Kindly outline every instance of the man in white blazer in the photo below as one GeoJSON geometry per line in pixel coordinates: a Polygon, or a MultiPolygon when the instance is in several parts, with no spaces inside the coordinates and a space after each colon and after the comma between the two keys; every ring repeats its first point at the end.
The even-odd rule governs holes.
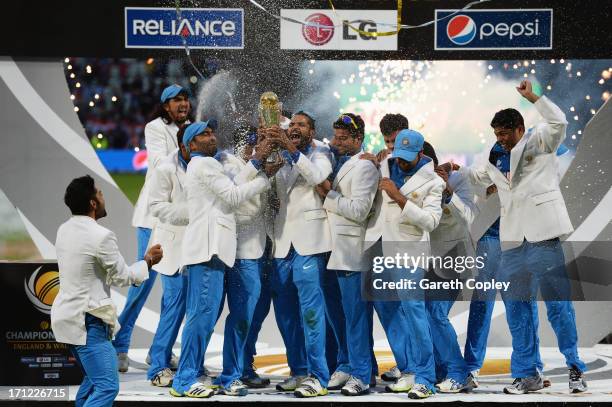
{"type": "Polygon", "coordinates": [[[111,342],[113,336],[120,327],[115,308],[110,296],[110,285],[122,286],[140,284],[148,278],[150,268],[161,260],[162,252],[159,245],[151,247],[140,261],[131,266],[127,265],[120,253],[115,234],[97,223],[98,219],[106,216],[105,202],[101,191],[95,185],[93,178],[86,176],[72,180],[66,189],[64,200],[73,216],[58,228],[56,244],[60,283],[60,288],[51,310],[51,325],[56,341],[68,344],[84,374],[84,378],[76,396],[76,406],[89,405],[110,406],[119,391],[119,379],[117,371],[117,356],[111,342]]]}
{"type": "Polygon", "coordinates": [[[335,390],[341,389],[341,393],[348,396],[357,396],[369,393],[369,387],[372,371],[372,363],[370,338],[373,310],[372,303],[363,299],[361,293],[362,273],[372,268],[371,258],[365,253],[363,248],[368,216],[378,187],[379,175],[378,169],[371,161],[360,159],[364,137],[364,121],[360,116],[348,113],[340,116],[333,124],[334,136],[330,145],[335,158],[333,172],[317,189],[324,201],[323,206],[327,211],[331,230],[332,246],[331,254],[327,265],[326,278],[336,281],[325,285],[325,300],[328,311],[328,319],[338,343],[339,354],[345,347],[348,359],[346,366],[339,365],[329,381],[329,389],[335,390]],[[340,317],[329,311],[338,307],[340,317]],[[339,286],[340,296],[333,290],[328,288],[339,286]]]}
{"type": "MultiPolygon", "coordinates": [[[[455,258],[475,258],[474,248],[469,231],[476,210],[471,183],[459,172],[453,171],[450,164],[439,166],[433,146],[426,154],[434,160],[435,171],[446,184],[442,199],[442,214],[439,225],[430,233],[432,255],[444,258],[451,256],[455,258]]],[[[455,393],[471,389],[471,385],[468,381],[469,371],[461,352],[456,333],[448,317],[450,311],[459,293],[459,289],[428,291],[426,305],[428,318],[433,341],[436,366],[436,388],[442,393],[455,393]]],[[[430,281],[445,281],[465,278],[472,270],[461,264],[451,270],[440,267],[440,263],[435,263],[428,274],[430,281]]]]}
{"type": "Polygon", "coordinates": [[[290,378],[277,385],[278,391],[294,391],[295,397],[314,397],[327,394],[329,375],[325,354],[326,325],[324,299],[321,285],[322,275],[325,271],[325,254],[331,250],[331,240],[327,215],[320,197],[315,190],[316,186],[325,180],[331,172],[331,155],[328,147],[314,144],[315,126],[313,117],[305,112],[298,112],[292,116],[287,134],[278,127],[268,129],[268,137],[274,138],[283,150],[285,163],[276,176],[276,192],[280,206],[273,225],[274,249],[274,267],[271,282],[275,315],[287,352],[288,363],[292,374],[290,378]]]}
{"type": "MultiPolygon", "coordinates": [[[[477,281],[490,281],[497,277],[501,256],[501,248],[499,238],[499,226],[500,204],[496,186],[492,185],[485,187],[479,185],[474,188],[475,192],[475,204],[478,210],[470,229],[473,242],[477,242],[477,256],[483,259],[484,267],[479,270],[477,281]]],[[[496,290],[475,290],[471,299],[464,353],[464,358],[471,373],[471,382],[477,386],[478,382],[479,371],[485,361],[487,343],[496,294],[496,290]]],[[[481,160],[489,161],[503,172],[508,172],[510,152],[505,150],[499,143],[494,143],[493,147],[485,149],[486,157],[480,157],[481,160]]],[[[561,144],[556,153],[559,160],[559,177],[561,180],[571,161],[567,147],[561,144]]],[[[544,387],[549,387],[552,382],[543,376],[544,387]]],[[[533,301],[534,316],[537,320],[537,302],[533,301]]],[[[543,364],[539,358],[538,370],[542,372],[543,364]]]]}
{"type": "MultiPolygon", "coordinates": [[[[160,97],[160,104],[157,109],[158,117],[147,124],[144,131],[148,166],[144,184],[135,207],[132,223],[137,229],[138,249],[138,260],[142,258],[150,240],[152,229],[155,225],[155,219],[150,210],[149,203],[149,197],[150,181],[156,167],[162,162],[165,157],[178,148],[176,135],[179,129],[188,119],[191,106],[189,100],[189,90],[177,85],[170,85],[164,89],[160,97]]],[[[129,361],[127,354],[134,326],[140,312],[145,303],[157,277],[157,273],[152,269],[149,279],[143,284],[138,287],[130,287],[124,307],[119,318],[122,328],[113,342],[119,357],[119,371],[124,372],[128,371],[129,361]]],[[[176,367],[177,360],[173,357],[173,367],[176,367]]]]}
{"type": "MultiPolygon", "coordinates": [[[[200,398],[211,397],[214,391],[211,387],[197,381],[209,340],[212,335],[222,297],[224,276],[226,267],[233,267],[236,256],[236,223],[234,213],[241,204],[268,189],[270,185],[266,175],[260,172],[251,180],[237,185],[224,173],[214,131],[206,122],[196,122],[187,126],[183,139],[183,143],[191,155],[186,174],[187,203],[189,212],[189,222],[184,235],[181,256],[181,262],[188,277],[188,287],[186,303],[186,322],[183,330],[179,365],[170,391],[171,395],[178,397],[186,396],[200,398]]],[[[222,388],[220,392],[225,392],[228,388],[222,388]]]]}
{"type": "Polygon", "coordinates": [[[526,131],[522,116],[515,109],[506,109],[496,113],[491,123],[498,141],[505,150],[510,152],[508,173],[505,175],[491,163],[472,168],[462,168],[475,182],[485,186],[496,184],[501,206],[500,235],[502,249],[500,274],[503,280],[510,282],[510,288],[502,294],[506,307],[506,316],[513,339],[513,350],[511,368],[515,382],[503,390],[510,394],[522,394],[543,388],[543,382],[538,370],[538,351],[537,322],[531,302],[540,289],[546,303],[548,318],[556,334],[560,351],[564,354],[569,371],[569,388],[572,393],[586,391],[586,383],[583,376],[586,366],[579,358],[577,348],[578,337],[573,306],[570,300],[571,289],[567,275],[564,257],[559,237],[570,233],[573,229],[559,186],[558,163],[556,153],[565,136],[567,124],[564,113],[545,96],[540,97],[533,92],[531,83],[525,79],[516,90],[535,106],[546,121],[526,131]]]}
{"type": "MultiPolygon", "coordinates": [[[[365,238],[366,248],[382,245],[382,255],[392,257],[405,254],[419,258],[429,255],[429,233],[438,226],[442,212],[441,203],[445,183],[434,171],[433,160],[422,154],[424,138],[418,131],[404,129],[396,137],[393,153],[381,162],[380,169],[382,177],[374,206],[374,216],[370,219],[365,238]]],[[[396,382],[387,386],[387,391],[398,392],[409,391],[409,397],[417,399],[429,397],[435,384],[435,368],[432,339],[430,334],[423,292],[417,286],[406,300],[402,290],[398,291],[400,301],[391,301],[372,290],[375,308],[384,328],[398,366],[402,374],[396,382]]],[[[419,266],[411,270],[395,267],[384,270],[381,276],[395,281],[404,278],[417,282],[423,278],[425,270],[419,266]]]]}
{"type": "MultiPolygon", "coordinates": [[[[244,395],[248,393],[246,385],[240,380],[244,367],[244,350],[256,306],[260,296],[263,267],[262,258],[265,250],[267,234],[264,219],[264,209],[266,194],[262,193],[242,202],[234,212],[236,224],[237,248],[235,265],[226,270],[225,281],[229,312],[225,322],[223,353],[223,371],[216,381],[227,395],[244,395]]],[[[257,143],[256,133],[237,132],[233,142],[235,155],[223,153],[220,160],[224,171],[238,186],[255,178],[262,167],[272,168],[272,165],[265,162],[271,151],[272,144],[268,138],[257,143]]],[[[268,170],[268,174],[274,172],[281,166],[277,164],[273,171],[268,170]]]]}
{"type": "Polygon", "coordinates": [[[162,289],[162,304],[159,323],[149,351],[150,368],[147,373],[147,378],[155,386],[166,387],[170,385],[174,376],[171,370],[172,349],[177,337],[185,312],[185,303],[187,286],[186,275],[179,272],[181,264],[181,251],[184,232],[189,220],[185,182],[186,178],[186,169],[191,156],[182,143],[182,139],[185,128],[183,127],[177,132],[177,141],[179,148],[163,159],[154,171],[149,188],[149,202],[151,214],[157,219],[151,238],[151,244],[160,244],[164,247],[165,255],[163,259],[156,267],[156,271],[161,275],[162,289]]]}

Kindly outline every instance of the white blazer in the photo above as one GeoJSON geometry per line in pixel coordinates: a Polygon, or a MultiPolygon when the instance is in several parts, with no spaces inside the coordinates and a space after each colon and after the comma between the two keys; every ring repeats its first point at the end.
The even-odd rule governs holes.
{"type": "Polygon", "coordinates": [[[215,255],[228,266],[232,267],[235,261],[237,243],[235,213],[242,203],[261,193],[270,187],[269,181],[263,173],[259,173],[253,180],[237,185],[224,173],[222,164],[212,157],[201,157],[197,156],[191,158],[187,169],[186,180],[189,215],[189,223],[185,232],[182,248],[182,261],[183,265],[197,264],[209,261],[215,255]]]}
{"type": "Polygon", "coordinates": [[[328,270],[369,271],[372,267],[371,259],[364,252],[364,242],[367,222],[377,190],[380,175],[376,167],[371,161],[359,159],[361,153],[357,153],[343,164],[333,182],[332,188],[327,195],[323,205],[327,211],[331,234],[332,246],[331,255],[327,266],[328,270]]]}
{"type": "MultiPolygon", "coordinates": [[[[413,256],[429,255],[429,233],[438,226],[442,214],[441,201],[445,183],[434,171],[434,162],[430,162],[418,170],[402,187],[400,191],[408,200],[403,209],[383,191],[378,191],[374,205],[375,210],[374,216],[370,218],[365,238],[365,249],[371,248],[380,238],[383,242],[411,242],[424,241],[428,244],[415,246],[413,256]]],[[[389,156],[381,162],[380,171],[382,177],[390,177],[389,156]]],[[[383,255],[388,256],[395,256],[393,245],[383,245],[383,255]]],[[[404,246],[402,252],[406,251],[404,246]]]]}
{"type": "Polygon", "coordinates": [[[460,173],[455,171],[450,174],[448,183],[453,192],[453,194],[449,203],[442,202],[442,214],[438,226],[430,233],[430,237],[434,254],[444,256],[444,253],[436,253],[435,247],[438,243],[441,250],[449,250],[456,242],[459,251],[455,253],[456,255],[467,256],[473,256],[475,251],[470,232],[470,226],[478,210],[474,202],[474,194],[470,182],[460,173]]]}
{"type": "Polygon", "coordinates": [[[567,123],[564,113],[546,97],[542,96],[534,105],[546,121],[530,129],[523,136],[511,152],[510,163],[510,174],[508,179],[490,162],[472,168],[464,167],[460,168],[473,182],[486,186],[494,183],[497,187],[500,203],[500,239],[502,243],[502,250],[507,250],[521,245],[524,239],[533,242],[543,241],[571,233],[573,229],[559,186],[558,160],[556,154],[557,149],[565,137],[567,123]]]}
{"type": "Polygon", "coordinates": [[[86,345],[85,313],[89,313],[101,319],[111,327],[114,335],[120,328],[117,318],[116,308],[110,296],[110,285],[123,286],[142,283],[149,275],[146,261],[140,261],[128,267],[119,251],[115,234],[97,223],[94,219],[88,216],[73,216],[59,227],[55,244],[57,255],[59,271],[60,287],[51,309],[51,326],[57,342],[79,345],[86,345]]]}
{"type": "Polygon", "coordinates": [[[304,256],[327,252],[331,250],[331,239],[327,214],[323,206],[322,200],[315,190],[315,186],[324,181],[332,171],[331,156],[329,147],[314,142],[308,155],[301,154],[296,164],[286,162],[276,175],[275,180],[277,196],[280,202],[280,207],[274,223],[274,258],[286,258],[292,244],[297,253],[304,256]]]}
{"type": "Polygon", "coordinates": [[[163,159],[154,171],[150,180],[149,197],[150,212],[158,221],[153,230],[149,245],[161,244],[164,255],[161,261],[153,268],[163,275],[174,275],[182,265],[180,259],[184,232],[189,220],[189,215],[187,201],[187,195],[185,187],[186,173],[178,159],[179,150],[178,149],[163,159]]]}
{"type": "MultiPolygon", "coordinates": [[[[244,201],[237,209],[234,214],[237,228],[237,248],[236,259],[257,259],[261,258],[264,252],[266,243],[266,226],[264,220],[264,215],[263,204],[267,195],[264,193],[254,196],[248,200],[244,201]]],[[[245,162],[242,158],[229,154],[223,154],[221,161],[224,171],[233,181],[236,185],[240,185],[255,178],[258,172],[251,162],[245,162]]]]}
{"type": "Polygon", "coordinates": [[[148,203],[149,193],[149,183],[155,168],[161,163],[163,159],[173,151],[178,148],[177,135],[179,128],[175,123],[167,124],[159,117],[146,124],[144,131],[148,166],[144,184],[140,192],[135,208],[131,224],[135,227],[143,227],[152,229],[155,225],[155,218],[151,215],[148,203]]]}

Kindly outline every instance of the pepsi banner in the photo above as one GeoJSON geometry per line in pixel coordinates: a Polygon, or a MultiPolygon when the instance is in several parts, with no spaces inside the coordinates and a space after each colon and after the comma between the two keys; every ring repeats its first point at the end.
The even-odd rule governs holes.
{"type": "Polygon", "coordinates": [[[242,49],[244,45],[244,16],[243,9],[208,9],[182,8],[179,16],[175,8],[146,8],[126,7],[124,11],[125,23],[125,48],[184,48],[183,39],[189,48],[200,49],[218,48],[223,49],[231,48],[242,49]]]}
{"type": "Polygon", "coordinates": [[[74,357],[66,344],[56,342],[50,323],[51,306],[59,290],[59,275],[57,263],[18,263],[0,262],[0,285],[4,291],[0,298],[0,307],[3,311],[2,322],[0,326],[0,358],[2,365],[0,372],[0,385],[22,386],[69,385],[79,384],[82,380],[82,373],[74,357]]]}
{"type": "Polygon", "coordinates": [[[436,21],[435,28],[435,50],[541,50],[552,49],[552,41],[553,13],[552,9],[537,9],[497,10],[435,10],[436,21]]]}

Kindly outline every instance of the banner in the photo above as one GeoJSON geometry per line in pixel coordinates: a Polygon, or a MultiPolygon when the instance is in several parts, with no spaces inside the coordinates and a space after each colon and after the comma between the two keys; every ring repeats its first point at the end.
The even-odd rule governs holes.
{"type": "Polygon", "coordinates": [[[51,329],[50,318],[51,306],[59,290],[59,275],[57,263],[0,263],[0,286],[4,289],[0,299],[0,308],[3,314],[0,330],[0,358],[2,365],[0,372],[0,385],[23,385],[34,386],[57,385],[77,385],[82,381],[81,371],[66,344],[57,343],[51,329]]]}

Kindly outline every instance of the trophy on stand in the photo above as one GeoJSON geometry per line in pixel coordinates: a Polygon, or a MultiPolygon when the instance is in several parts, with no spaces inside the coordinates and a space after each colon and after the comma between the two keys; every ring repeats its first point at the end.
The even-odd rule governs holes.
{"type": "MultiPolygon", "coordinates": [[[[263,93],[260,98],[258,108],[261,125],[265,128],[274,126],[275,125],[280,125],[281,117],[282,104],[279,100],[277,95],[273,92],[269,91],[263,93]]],[[[272,151],[265,162],[270,163],[281,163],[283,159],[280,153],[280,149],[277,145],[272,151]]]]}

